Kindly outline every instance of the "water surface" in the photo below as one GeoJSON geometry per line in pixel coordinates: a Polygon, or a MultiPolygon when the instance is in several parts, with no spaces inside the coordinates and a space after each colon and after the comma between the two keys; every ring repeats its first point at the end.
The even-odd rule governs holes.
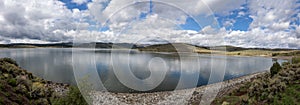
{"type": "MultiPolygon", "coordinates": [[[[213,55],[183,54],[179,56],[175,54],[165,53],[150,53],[134,51],[114,50],[115,51],[99,49],[98,50],[88,49],[55,48],[23,48],[21,49],[0,49],[0,57],[9,57],[15,59],[20,66],[38,76],[51,81],[63,83],[76,84],[74,73],[75,72],[76,76],[85,76],[85,74],[90,74],[97,75],[101,82],[92,82],[92,84],[97,85],[102,82],[107,90],[117,92],[130,92],[135,90],[128,88],[122,81],[128,82],[130,86],[151,89],[148,91],[157,91],[172,90],[176,88],[186,88],[203,85],[230,79],[253,73],[260,72],[267,70],[272,66],[272,58],[256,57],[240,57],[213,55]],[[132,80],[132,77],[126,76],[130,74],[134,75],[136,78],[145,81],[132,80]],[[151,87],[156,87],[152,89],[151,87]]],[[[87,77],[93,79],[94,77],[87,77]]]]}

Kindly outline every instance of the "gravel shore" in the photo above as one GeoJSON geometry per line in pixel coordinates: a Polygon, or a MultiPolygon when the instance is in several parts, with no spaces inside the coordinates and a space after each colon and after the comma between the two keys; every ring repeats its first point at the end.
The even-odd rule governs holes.
{"type": "Polygon", "coordinates": [[[260,73],[256,73],[229,80],[222,82],[203,86],[190,89],[177,90],[173,91],[155,92],[151,93],[119,93],[101,92],[97,91],[92,93],[91,98],[93,100],[93,104],[96,105],[127,105],[125,104],[132,105],[153,105],[151,104],[160,105],[200,105],[198,104],[205,105],[210,104],[216,97],[220,97],[230,90],[234,88],[237,88],[242,83],[250,81],[267,72],[258,72],[260,73]]]}

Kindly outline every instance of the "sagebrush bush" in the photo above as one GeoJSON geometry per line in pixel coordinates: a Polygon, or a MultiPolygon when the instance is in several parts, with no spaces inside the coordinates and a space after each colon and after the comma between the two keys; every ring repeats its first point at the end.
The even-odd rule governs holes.
{"type": "Polygon", "coordinates": [[[293,84],[299,84],[300,76],[300,63],[296,64],[289,64],[282,67],[277,63],[277,62],[273,64],[271,71],[271,76],[266,75],[268,74],[262,76],[258,78],[252,83],[251,84],[248,91],[248,95],[252,101],[263,101],[270,102],[272,103],[277,96],[286,89],[288,85],[293,84]]]}
{"type": "Polygon", "coordinates": [[[278,73],[282,68],[278,62],[275,62],[270,69],[271,77],[272,77],[278,73]]]}
{"type": "Polygon", "coordinates": [[[18,66],[17,62],[14,60],[10,58],[1,58],[0,61],[5,62],[6,62],[16,65],[14,66],[18,66]]]}
{"type": "Polygon", "coordinates": [[[284,62],[283,61],[282,66],[286,66],[290,64],[289,62],[284,62]]]}
{"type": "Polygon", "coordinates": [[[66,96],[58,98],[52,98],[51,100],[51,104],[54,105],[88,105],[88,104],[85,100],[80,91],[77,87],[71,86],[69,89],[69,91],[66,96]]]}
{"type": "Polygon", "coordinates": [[[16,79],[12,78],[8,80],[8,84],[10,84],[12,86],[16,86],[17,84],[17,83],[16,79]]]}
{"type": "Polygon", "coordinates": [[[292,59],[292,63],[295,64],[300,63],[300,57],[299,56],[297,57],[293,57],[292,59]]]}

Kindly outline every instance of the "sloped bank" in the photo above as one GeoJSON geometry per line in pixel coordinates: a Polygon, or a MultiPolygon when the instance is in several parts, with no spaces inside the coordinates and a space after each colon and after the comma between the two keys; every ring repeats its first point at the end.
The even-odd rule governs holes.
{"type": "Polygon", "coordinates": [[[17,63],[13,60],[9,58],[1,58],[0,61],[0,104],[3,105],[19,105],[17,104],[24,105],[47,105],[52,104],[50,100],[54,100],[63,96],[67,93],[69,86],[66,84],[56,83],[50,82],[52,81],[47,81],[41,78],[37,77],[23,69],[19,67],[17,63]]]}
{"type": "Polygon", "coordinates": [[[221,97],[215,100],[213,104],[223,104],[227,105],[230,104],[239,105],[243,104],[258,105],[270,104],[271,105],[299,105],[300,103],[300,56],[294,56],[288,64],[288,62],[284,63],[282,67],[278,66],[278,64],[274,63],[271,69],[271,73],[268,73],[250,82],[242,84],[240,87],[234,88],[229,91],[221,97]]]}

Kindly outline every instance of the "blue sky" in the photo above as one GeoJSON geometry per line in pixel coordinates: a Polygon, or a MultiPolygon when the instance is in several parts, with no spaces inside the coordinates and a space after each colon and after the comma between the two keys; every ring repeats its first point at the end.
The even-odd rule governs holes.
{"type": "MultiPolygon", "coordinates": [[[[246,13],[250,10],[245,6],[244,5],[244,9],[242,9],[231,11],[230,15],[226,16],[219,15],[215,14],[215,16],[220,26],[221,27],[225,27],[227,31],[228,30],[236,30],[247,31],[252,21],[252,20],[249,15],[250,14],[240,15],[238,14],[241,12],[246,13]],[[234,22],[230,23],[233,25],[227,26],[223,23],[226,21],[230,21],[228,20],[234,20],[234,22]]],[[[186,20],[185,24],[179,24],[180,28],[184,30],[192,30],[197,31],[201,30],[204,26],[199,26],[196,21],[196,20],[192,19],[194,18],[188,17],[186,20]]],[[[67,8],[71,10],[73,9],[86,10],[88,9],[87,4],[88,3],[92,1],[90,0],[88,0],[88,2],[81,4],[77,4],[73,2],[71,1],[73,0],[59,0],[63,2],[64,2],[67,8]]],[[[152,10],[153,4],[151,1],[149,6],[150,10],[148,13],[143,13],[140,15],[140,19],[144,19],[147,15],[152,13],[153,12],[152,10]]],[[[99,30],[104,31],[105,31],[109,29],[108,27],[105,27],[99,30]]],[[[106,5],[107,7],[107,4],[106,5]]]]}
{"type": "MultiPolygon", "coordinates": [[[[283,12],[276,13],[276,11],[281,11],[290,8],[286,7],[291,4],[288,4],[285,6],[278,1],[274,3],[275,7],[272,7],[273,4],[269,5],[268,6],[268,2],[258,1],[258,3],[252,3],[253,1],[249,1],[245,0],[245,2],[241,4],[236,3],[238,2],[230,2],[230,4],[221,4],[216,3],[217,6],[224,6],[220,10],[216,10],[212,8],[213,12],[215,12],[213,16],[216,20],[218,24],[218,27],[211,24],[215,21],[205,15],[193,15],[194,18],[187,16],[184,24],[177,24],[181,30],[190,30],[198,32],[204,29],[205,27],[210,26],[214,28],[219,28],[227,29],[225,30],[230,33],[241,32],[245,32],[240,34],[244,34],[247,33],[245,37],[254,36],[258,36],[249,34],[258,34],[260,32],[268,32],[266,33],[260,33],[261,34],[266,34],[269,40],[272,37],[283,38],[282,33],[285,32],[289,33],[292,32],[297,32],[299,24],[299,18],[296,18],[300,15],[296,13],[289,17],[281,17],[285,15],[290,15],[283,12]],[[228,11],[226,8],[232,5],[236,5],[234,3],[238,4],[238,5],[228,11]],[[268,34],[272,34],[272,32],[279,35],[277,36],[271,36],[268,34]],[[265,6],[255,5],[256,4],[261,4],[263,3],[267,3],[265,6]],[[227,13],[220,13],[217,11],[227,11],[227,13]],[[265,11],[265,13],[260,13],[261,11],[265,11]],[[195,16],[196,16],[197,20],[194,20],[195,16]],[[255,30],[259,32],[254,32],[252,30],[255,30]],[[253,19],[256,18],[256,20],[253,19]]],[[[87,3],[91,2],[90,0],[85,3],[79,5],[75,3],[70,0],[62,0],[69,9],[77,8],[80,10],[87,10],[87,3]]],[[[147,13],[143,12],[139,15],[139,19],[147,19],[148,14],[155,14],[156,10],[155,12],[152,8],[157,4],[154,2],[150,1],[149,7],[149,11],[147,13]]],[[[277,44],[260,44],[255,41],[251,40],[245,40],[244,44],[248,43],[248,42],[256,44],[253,46],[266,46],[275,45],[277,44]]],[[[286,43],[282,43],[277,45],[283,47],[288,46],[295,46],[294,42],[290,44],[286,43]]],[[[109,5],[110,1],[102,3],[105,9],[109,5]]],[[[104,27],[99,30],[102,31],[106,31],[110,30],[109,27],[104,27]]],[[[295,9],[290,9],[295,12],[299,12],[299,6],[295,9]]],[[[236,38],[224,38],[231,40],[236,38]]],[[[292,33],[299,37],[297,33],[292,33]]],[[[294,2],[299,4],[299,1],[294,2]]],[[[237,42],[235,41],[229,41],[232,42],[237,42]]],[[[209,2],[211,1],[206,1],[209,2]]]]}
{"type": "MultiPolygon", "coordinates": [[[[227,31],[228,30],[236,30],[247,31],[250,24],[251,24],[252,20],[249,16],[249,14],[246,14],[242,16],[239,16],[239,12],[243,12],[246,13],[250,10],[244,5],[244,9],[242,9],[231,11],[230,15],[226,16],[219,15],[215,14],[215,16],[220,26],[221,27],[225,27],[227,31]],[[226,21],[231,19],[231,20],[235,20],[236,21],[232,23],[232,26],[227,26],[223,23],[226,21]]],[[[204,26],[199,26],[196,21],[196,20],[192,19],[194,18],[188,17],[185,24],[179,24],[180,28],[184,30],[192,30],[197,31],[201,30],[204,26]]],[[[73,9],[86,10],[88,9],[87,4],[92,1],[90,0],[88,0],[86,3],[80,4],[73,3],[72,0],[59,0],[63,2],[64,2],[66,7],[71,10],[73,9]]],[[[150,7],[149,5],[150,11],[147,13],[143,13],[140,15],[140,19],[141,19],[145,18],[148,14],[153,13],[152,8],[154,4],[150,1],[150,7]]],[[[108,27],[104,27],[101,31],[105,31],[108,30],[108,27]]],[[[107,3],[103,5],[106,5],[107,7],[108,1],[107,3]]]]}
{"type": "Polygon", "coordinates": [[[72,0],[61,0],[59,1],[64,2],[67,8],[72,10],[73,9],[78,8],[76,9],[83,10],[87,10],[88,9],[87,4],[89,2],[91,2],[91,0],[87,0],[89,1],[87,3],[79,4],[72,2],[72,0]]]}

